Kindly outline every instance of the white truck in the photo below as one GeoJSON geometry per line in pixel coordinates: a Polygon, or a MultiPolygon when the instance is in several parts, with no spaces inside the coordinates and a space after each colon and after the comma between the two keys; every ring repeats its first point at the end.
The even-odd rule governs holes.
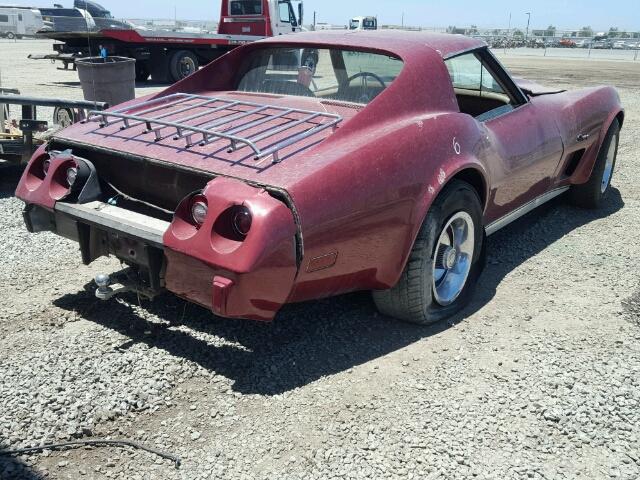
{"type": "Polygon", "coordinates": [[[42,16],[39,10],[35,8],[15,6],[6,6],[0,5],[0,37],[11,39],[34,36],[44,25],[42,16]]]}
{"type": "Polygon", "coordinates": [[[378,26],[377,18],[372,16],[359,16],[351,19],[349,25],[349,30],[377,30],[378,26]]]}

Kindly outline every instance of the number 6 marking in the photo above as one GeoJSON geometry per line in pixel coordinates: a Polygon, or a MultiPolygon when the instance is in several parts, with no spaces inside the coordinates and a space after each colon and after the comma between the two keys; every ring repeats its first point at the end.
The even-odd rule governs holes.
{"type": "Polygon", "coordinates": [[[459,143],[458,142],[456,137],[454,137],[453,140],[453,148],[456,154],[459,155],[461,154],[461,147],[459,143]]]}

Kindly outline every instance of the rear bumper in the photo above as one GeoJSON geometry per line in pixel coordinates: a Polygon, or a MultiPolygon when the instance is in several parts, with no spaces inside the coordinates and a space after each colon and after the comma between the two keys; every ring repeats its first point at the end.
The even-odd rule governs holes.
{"type": "Polygon", "coordinates": [[[295,244],[283,245],[280,249],[244,271],[234,271],[204,260],[188,253],[188,248],[181,252],[166,245],[167,236],[171,242],[171,223],[97,201],[84,204],[57,202],[52,210],[35,204],[27,204],[23,212],[25,223],[30,232],[50,231],[79,243],[83,263],[89,264],[99,257],[113,255],[126,263],[140,267],[148,274],[149,280],[147,287],[152,291],[167,290],[185,299],[212,310],[217,315],[230,318],[243,318],[264,321],[271,321],[289,297],[297,269],[294,256],[295,244]]]}

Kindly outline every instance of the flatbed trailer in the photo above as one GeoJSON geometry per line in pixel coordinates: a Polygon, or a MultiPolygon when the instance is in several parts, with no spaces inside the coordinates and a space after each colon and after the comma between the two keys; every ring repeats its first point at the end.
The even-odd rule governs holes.
{"type": "Polygon", "coordinates": [[[122,56],[136,59],[136,76],[138,81],[144,81],[150,78],[158,82],[176,82],[197,71],[200,66],[209,63],[237,46],[268,37],[302,30],[303,12],[302,1],[290,0],[222,0],[221,5],[221,16],[217,33],[192,33],[163,30],[129,29],[104,29],[93,32],[42,32],[40,36],[58,41],[54,46],[54,53],[45,55],[30,55],[29,58],[62,61],[64,68],[75,67],[75,59],[98,55],[102,46],[110,56],[122,56]]]}

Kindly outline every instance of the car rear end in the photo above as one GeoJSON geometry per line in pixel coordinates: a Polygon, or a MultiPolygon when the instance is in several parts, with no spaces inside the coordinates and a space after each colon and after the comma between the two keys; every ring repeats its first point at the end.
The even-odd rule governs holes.
{"type": "Polygon", "coordinates": [[[83,263],[89,264],[101,256],[113,255],[129,266],[125,287],[152,298],[166,289],[184,298],[208,308],[220,316],[270,320],[289,297],[298,265],[297,230],[292,211],[281,193],[250,185],[243,181],[191,171],[88,147],[62,150],[62,143],[54,142],[36,152],[26,169],[15,194],[25,202],[24,219],[29,232],[51,231],[79,243],[83,263]]]}

